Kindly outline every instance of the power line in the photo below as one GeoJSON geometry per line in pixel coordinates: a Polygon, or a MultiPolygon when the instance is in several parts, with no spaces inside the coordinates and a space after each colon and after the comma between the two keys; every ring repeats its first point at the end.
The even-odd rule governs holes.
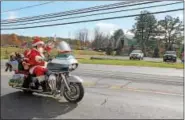
{"type": "MultiPolygon", "coordinates": [[[[64,23],[51,24],[47,25],[34,26],[26,27],[22,27],[8,28],[1,28],[1,30],[8,30],[23,29],[36,28],[40,27],[44,27],[57,26],[64,25],[73,24],[85,22],[89,22],[100,21],[104,20],[117,19],[125,18],[138,16],[141,14],[136,14],[134,15],[120,16],[115,17],[111,17],[98,19],[87,20],[81,21],[70,22],[64,23]]],[[[149,13],[152,14],[159,14],[169,12],[173,12],[177,11],[184,10],[183,8],[179,9],[176,9],[164,11],[156,12],[149,13]]]]}
{"type": "MultiPolygon", "coordinates": [[[[81,11],[81,12],[77,12],[77,13],[67,13],[67,14],[64,14],[64,13],[66,13],[66,12],[62,12],[61,13],[55,16],[55,15],[54,16],[47,16],[43,18],[41,17],[41,18],[36,18],[32,20],[32,19],[31,20],[25,20],[26,23],[27,21],[35,21],[35,20],[40,20],[40,19],[48,19],[48,18],[61,17],[61,16],[68,16],[68,15],[81,14],[81,13],[95,12],[95,11],[101,11],[102,10],[116,9],[116,8],[121,8],[121,7],[135,6],[135,5],[149,4],[149,3],[154,3],[154,2],[137,3],[137,4],[121,5],[120,3],[119,5],[121,5],[121,6],[114,6],[114,7],[109,7],[109,8],[99,8],[99,9],[94,9],[89,11],[81,11]],[[62,13],[65,15],[62,15],[62,13]]],[[[23,21],[17,21],[17,22],[16,21],[8,22],[7,23],[1,22],[1,24],[17,23],[17,22],[24,22],[24,20],[23,21]]],[[[75,10],[78,11],[78,10],[75,10]]]]}
{"type": "Polygon", "coordinates": [[[2,25],[3,27],[6,26],[4,27],[9,26],[14,26],[25,25],[38,23],[49,22],[57,21],[62,20],[76,18],[89,17],[87,16],[99,15],[108,14],[115,13],[132,10],[136,10],[150,8],[155,7],[166,6],[176,4],[183,3],[181,2],[174,2],[176,3],[171,3],[159,5],[156,5],[144,7],[134,8],[121,10],[109,12],[98,13],[94,14],[84,15],[80,16],[70,17],[60,19],[50,20],[46,20],[35,22],[26,23],[11,25],[2,25]]]}
{"type": "Polygon", "coordinates": [[[34,7],[43,5],[48,4],[55,2],[56,1],[49,1],[51,2],[47,2],[39,4],[28,6],[23,7],[9,10],[4,11],[0,13],[1,14],[8,12],[21,10],[34,7]]]}
{"type": "MultiPolygon", "coordinates": [[[[48,14],[41,15],[29,17],[18,18],[14,20],[26,19],[29,19],[35,17],[37,18],[38,17],[48,16],[53,15],[57,15],[63,13],[72,12],[76,12],[84,10],[93,9],[107,7],[116,5],[125,4],[126,2],[121,2],[117,3],[105,5],[96,6],[87,8],[80,9],[67,11],[65,12],[52,13],[48,14]]],[[[127,2],[128,5],[128,3],[134,3],[132,2],[127,2]]],[[[1,20],[4,21],[9,21],[7,20],[1,20]]]]}
{"type": "MultiPolygon", "coordinates": [[[[39,18],[35,18],[34,20],[34,18],[28,21],[33,21],[42,19],[46,19],[51,18],[58,17],[71,15],[85,13],[92,12],[104,10],[114,9],[124,7],[132,6],[146,4],[153,3],[155,2],[145,2],[147,3],[143,3],[135,4],[125,5],[122,3],[117,4],[120,6],[115,6],[113,7],[109,5],[109,7],[108,8],[104,8],[92,9],[94,10],[89,9],[89,11],[83,11],[84,9],[79,12],[77,9],[76,12],[71,12],[73,13],[68,12],[70,13],[64,12],[60,13],[60,14],[48,16],[39,18]],[[63,14],[66,13],[68,14],[63,14]]],[[[13,21],[8,23],[15,23],[20,22],[22,21],[19,21],[15,22],[17,21],[13,21]]],[[[29,20],[23,20],[22,22],[26,22],[29,20]]],[[[5,24],[4,22],[3,24],[5,24]]]]}
{"type": "MultiPolygon", "coordinates": [[[[14,20],[28,19],[33,18],[34,18],[47,16],[61,14],[59,13],[73,12],[84,10],[93,9],[101,7],[107,7],[121,4],[122,3],[126,3],[124,2],[119,2],[121,3],[117,3],[105,5],[96,6],[82,9],[72,10],[64,12],[60,12],[47,14],[34,16],[28,17],[18,18],[14,20]]],[[[7,20],[1,20],[4,21],[9,21],[9,19],[5,19],[7,20]]]]}

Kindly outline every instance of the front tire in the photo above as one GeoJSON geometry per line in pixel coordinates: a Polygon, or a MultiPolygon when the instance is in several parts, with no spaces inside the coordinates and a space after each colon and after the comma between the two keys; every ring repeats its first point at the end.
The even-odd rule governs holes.
{"type": "Polygon", "coordinates": [[[64,98],[69,102],[73,103],[77,103],[81,101],[84,96],[84,88],[82,84],[83,83],[70,83],[69,86],[72,91],[70,94],[65,86],[64,94],[64,98]],[[75,94],[76,95],[72,96],[72,93],[74,90],[75,88],[75,94]],[[76,96],[78,97],[73,97],[76,96]]]}

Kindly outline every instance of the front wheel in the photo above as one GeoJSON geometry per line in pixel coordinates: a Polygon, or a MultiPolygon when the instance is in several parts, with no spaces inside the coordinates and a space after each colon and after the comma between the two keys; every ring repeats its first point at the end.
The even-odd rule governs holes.
{"type": "Polygon", "coordinates": [[[70,102],[73,103],[77,103],[81,101],[84,95],[84,88],[82,84],[83,83],[70,83],[69,86],[71,90],[71,91],[70,93],[67,89],[67,87],[65,87],[64,94],[65,99],[70,102]]]}

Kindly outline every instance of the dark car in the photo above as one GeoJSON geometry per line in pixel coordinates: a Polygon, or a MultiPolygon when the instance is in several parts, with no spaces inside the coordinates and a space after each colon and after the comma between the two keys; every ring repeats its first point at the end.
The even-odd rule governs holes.
{"type": "Polygon", "coordinates": [[[166,51],[163,56],[163,60],[164,62],[169,61],[176,62],[177,60],[177,56],[175,51],[166,51]]]}

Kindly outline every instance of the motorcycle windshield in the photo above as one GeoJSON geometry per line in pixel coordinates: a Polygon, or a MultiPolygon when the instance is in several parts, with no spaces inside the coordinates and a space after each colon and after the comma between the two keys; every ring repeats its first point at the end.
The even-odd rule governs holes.
{"type": "Polygon", "coordinates": [[[57,46],[57,50],[60,52],[62,52],[66,51],[71,52],[71,49],[68,43],[64,41],[60,41],[62,42],[59,42],[57,46]]]}
{"type": "Polygon", "coordinates": [[[67,58],[71,55],[67,53],[68,54],[64,53],[64,54],[61,53],[57,55],[56,58],[67,58]]]}

